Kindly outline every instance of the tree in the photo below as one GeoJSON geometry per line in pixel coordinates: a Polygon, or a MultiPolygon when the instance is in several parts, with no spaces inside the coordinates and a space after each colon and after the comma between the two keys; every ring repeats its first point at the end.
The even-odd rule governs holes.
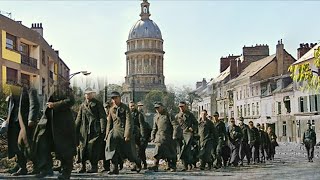
{"type": "Polygon", "coordinates": [[[188,103],[190,106],[191,108],[192,103],[196,100],[201,100],[201,97],[193,91],[190,87],[184,86],[180,89],[181,88],[175,88],[175,92],[176,104],[180,102],[180,101],[184,101],[188,103]]]}
{"type": "Polygon", "coordinates": [[[320,47],[317,48],[319,49],[315,49],[314,52],[314,59],[313,61],[309,61],[303,64],[291,65],[288,70],[291,74],[292,79],[297,82],[304,82],[303,87],[300,88],[303,90],[308,90],[319,91],[320,89],[320,76],[319,71],[314,71],[312,66],[313,66],[317,69],[319,69],[320,67],[320,47]],[[310,63],[313,62],[312,64],[310,63]]]}
{"type": "Polygon", "coordinates": [[[143,101],[144,103],[145,109],[146,107],[147,112],[154,112],[154,102],[162,102],[164,105],[168,110],[169,111],[173,113],[174,111],[175,113],[175,107],[176,107],[174,102],[175,96],[174,98],[174,93],[170,92],[165,92],[157,90],[152,90],[146,95],[143,101]]]}
{"type": "Polygon", "coordinates": [[[84,94],[83,90],[79,87],[73,86],[72,88],[75,100],[75,104],[72,106],[72,110],[75,112],[78,112],[81,104],[82,104],[82,103],[84,99],[84,94]]]}
{"type": "Polygon", "coordinates": [[[122,86],[121,86],[117,84],[109,84],[103,89],[96,93],[98,94],[97,95],[96,98],[100,101],[104,103],[105,102],[110,100],[111,92],[116,91],[117,91],[121,94],[123,91],[123,90],[122,86]]]}

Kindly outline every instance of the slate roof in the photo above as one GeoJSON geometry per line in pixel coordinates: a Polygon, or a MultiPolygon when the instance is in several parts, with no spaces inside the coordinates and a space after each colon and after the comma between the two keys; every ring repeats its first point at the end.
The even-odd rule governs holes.
{"type": "Polygon", "coordinates": [[[262,69],[276,58],[276,54],[272,54],[274,55],[271,55],[255,62],[253,62],[242,71],[240,75],[236,78],[230,81],[230,82],[234,82],[242,79],[245,78],[251,77],[257,73],[262,69]]]}

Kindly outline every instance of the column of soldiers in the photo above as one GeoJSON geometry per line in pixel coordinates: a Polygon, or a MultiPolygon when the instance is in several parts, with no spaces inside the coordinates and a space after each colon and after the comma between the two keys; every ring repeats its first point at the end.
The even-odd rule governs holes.
{"type": "MultiPolygon", "coordinates": [[[[173,172],[177,171],[177,161],[181,160],[183,166],[181,171],[189,171],[193,168],[197,168],[197,162],[200,162],[200,170],[215,168],[220,168],[224,166],[243,166],[245,156],[248,165],[252,163],[263,163],[267,160],[274,160],[275,147],[278,146],[277,137],[270,126],[266,130],[258,123],[255,128],[251,120],[247,126],[243,118],[239,118],[239,127],[235,122],[235,118],[230,118],[229,126],[219,117],[219,113],[215,112],[212,119],[208,115],[206,110],[202,110],[198,119],[188,110],[186,102],[179,102],[179,113],[173,116],[161,102],[154,103],[155,114],[152,127],[144,120],[143,103],[130,102],[128,106],[121,102],[121,96],[119,92],[111,92],[111,102],[105,106],[94,97],[94,92],[91,88],[87,88],[84,95],[86,100],[81,104],[75,122],[71,109],[75,101],[71,89],[67,85],[53,93],[49,98],[45,106],[42,117],[37,123],[37,115],[39,111],[39,102],[37,98],[36,91],[29,87],[23,87],[17,91],[13,90],[8,102],[9,113],[7,121],[8,125],[8,145],[9,158],[17,156],[17,165],[8,172],[15,176],[27,174],[26,164],[28,159],[33,162],[33,170],[30,174],[35,174],[38,179],[53,175],[53,165],[52,152],[61,161],[60,174],[57,179],[70,179],[74,159],[76,155],[76,162],[81,164],[80,173],[98,173],[98,161],[103,160],[103,167],[110,175],[118,174],[127,158],[133,165],[132,171],[140,172],[142,168],[158,172],[161,158],[167,162],[166,170],[173,172]],[[153,166],[147,167],[146,149],[149,142],[154,143],[153,166]],[[88,160],[92,168],[86,168],[88,160]]],[[[315,134],[309,122],[309,129],[304,133],[303,140],[307,150],[309,162],[312,162],[314,147],[316,140],[315,134]]]]}

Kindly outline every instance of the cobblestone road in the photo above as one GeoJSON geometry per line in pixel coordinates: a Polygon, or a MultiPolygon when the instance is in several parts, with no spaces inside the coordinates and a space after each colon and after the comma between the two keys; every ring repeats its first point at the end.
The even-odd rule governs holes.
{"type": "MultiPolygon", "coordinates": [[[[118,176],[110,176],[105,173],[87,174],[72,173],[72,179],[220,179],[282,179],[309,179],[320,180],[320,147],[315,147],[315,155],[314,162],[312,163],[307,162],[306,154],[303,146],[298,144],[288,143],[281,143],[279,147],[277,147],[277,153],[274,161],[263,164],[240,167],[231,167],[223,168],[218,170],[202,171],[195,169],[189,172],[177,172],[173,173],[162,170],[156,173],[148,171],[141,171],[139,174],[131,172],[128,167],[123,169],[118,176]]],[[[0,174],[0,178],[5,179],[33,179],[33,176],[13,177],[7,174],[0,174]]],[[[59,175],[55,172],[56,175],[47,179],[55,179],[59,175]]],[[[148,154],[152,154],[152,149],[148,149],[148,154]]]]}

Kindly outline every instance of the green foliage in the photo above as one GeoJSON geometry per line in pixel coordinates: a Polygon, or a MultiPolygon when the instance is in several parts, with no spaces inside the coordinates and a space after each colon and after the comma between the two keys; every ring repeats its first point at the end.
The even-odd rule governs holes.
{"type": "Polygon", "coordinates": [[[200,96],[193,91],[190,87],[184,86],[181,88],[175,88],[175,92],[176,102],[174,103],[178,104],[181,100],[182,101],[188,102],[186,103],[190,105],[191,108],[192,103],[196,100],[200,100],[201,98],[200,96]]]}
{"type": "MultiPolygon", "coordinates": [[[[314,71],[312,70],[310,62],[306,62],[306,63],[294,65],[290,66],[288,70],[291,74],[291,77],[293,80],[294,81],[303,83],[303,86],[299,87],[304,91],[319,91],[320,89],[320,78],[319,73],[318,71],[314,71]]],[[[320,67],[320,46],[318,49],[314,50],[314,65],[318,70],[320,67]]]]}
{"type": "Polygon", "coordinates": [[[7,116],[8,106],[7,107],[7,102],[5,101],[7,96],[8,95],[6,95],[2,92],[0,92],[0,118],[3,118],[7,116]]]}
{"type": "Polygon", "coordinates": [[[111,92],[116,91],[117,91],[121,94],[123,91],[123,90],[122,86],[121,86],[117,84],[109,84],[105,87],[106,88],[101,90],[97,93],[96,97],[98,100],[104,103],[107,101],[110,101],[110,98],[111,92]]]}
{"type": "Polygon", "coordinates": [[[165,92],[157,90],[152,90],[146,95],[144,101],[144,105],[147,111],[147,112],[152,113],[155,111],[154,108],[154,102],[162,102],[164,105],[168,110],[168,111],[172,112],[172,113],[176,111],[175,109],[175,105],[174,100],[175,99],[174,94],[173,92],[165,92]]]}
{"type": "Polygon", "coordinates": [[[164,92],[156,90],[150,91],[145,97],[144,101],[144,105],[148,113],[149,112],[154,112],[154,108],[153,103],[157,101],[159,101],[163,103],[168,110],[169,111],[174,114],[179,112],[179,110],[178,105],[180,101],[186,101],[190,108],[194,100],[199,99],[201,98],[198,95],[194,93],[190,87],[184,86],[182,88],[168,87],[168,91],[164,92]]]}
{"type": "Polygon", "coordinates": [[[72,105],[72,110],[76,112],[78,112],[79,108],[82,103],[84,99],[84,94],[83,90],[79,87],[74,86],[73,88],[72,86],[74,96],[75,98],[75,103],[73,107],[72,105]]]}

